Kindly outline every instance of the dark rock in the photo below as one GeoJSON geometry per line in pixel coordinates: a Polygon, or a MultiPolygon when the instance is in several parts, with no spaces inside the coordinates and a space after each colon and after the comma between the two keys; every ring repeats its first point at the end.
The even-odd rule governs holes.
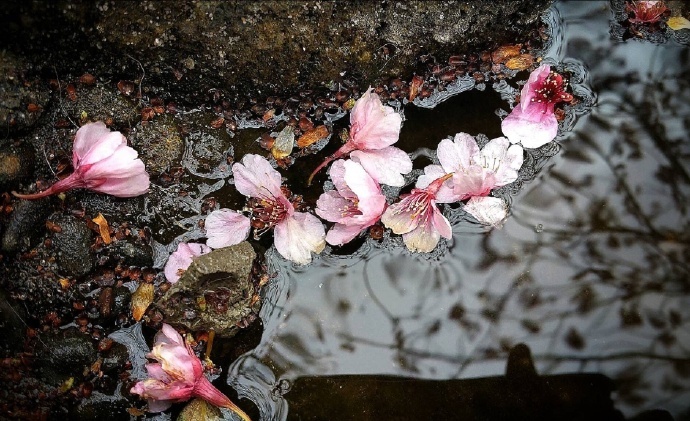
{"type": "Polygon", "coordinates": [[[26,145],[22,144],[17,146],[13,145],[0,145],[0,191],[9,191],[17,188],[20,181],[30,175],[33,170],[35,156],[32,149],[26,145]]]}
{"type": "Polygon", "coordinates": [[[21,200],[16,203],[13,213],[2,238],[2,250],[8,252],[14,252],[20,250],[25,250],[29,248],[32,236],[45,226],[42,224],[50,213],[49,198],[37,200],[21,200]]]}
{"type": "Polygon", "coordinates": [[[248,242],[244,242],[237,245],[214,250],[195,259],[177,283],[173,284],[166,294],[160,301],[159,306],[163,311],[168,323],[183,325],[191,330],[214,330],[219,337],[232,337],[239,329],[238,324],[258,311],[260,303],[257,296],[258,292],[252,283],[251,272],[256,253],[248,242]]]}
{"type": "Polygon", "coordinates": [[[131,293],[128,288],[122,286],[114,288],[113,295],[114,304],[113,307],[113,314],[128,313],[131,299],[131,293]]]}
{"type": "Polygon", "coordinates": [[[132,145],[139,153],[141,158],[145,164],[147,170],[152,176],[156,176],[167,170],[173,163],[178,162],[184,150],[184,143],[171,116],[164,115],[154,119],[153,121],[141,122],[137,125],[137,129],[130,138],[132,145]]]}
{"type": "Polygon", "coordinates": [[[126,421],[132,419],[127,411],[131,405],[127,400],[119,394],[110,395],[99,392],[95,392],[88,398],[80,402],[76,409],[69,414],[69,419],[76,421],[107,420],[121,420],[126,421]]]}
{"type": "Polygon", "coordinates": [[[551,0],[498,0],[490,2],[467,0],[388,2],[350,1],[345,8],[341,2],[282,0],[256,2],[239,0],[220,2],[186,0],[173,2],[110,2],[100,8],[90,3],[54,2],[15,2],[2,10],[6,24],[0,28],[0,35],[15,51],[28,55],[45,66],[72,71],[76,61],[100,67],[91,73],[102,75],[117,69],[141,80],[146,69],[143,84],[164,85],[168,90],[206,97],[209,88],[223,88],[242,93],[252,90],[296,89],[305,86],[319,86],[359,74],[363,85],[379,78],[391,75],[412,76],[418,55],[429,53],[441,55],[525,40],[524,34],[535,25],[551,0]]]}
{"type": "Polygon", "coordinates": [[[123,96],[113,87],[109,88],[99,84],[100,85],[90,87],[84,86],[75,87],[74,100],[64,99],[61,104],[61,109],[69,115],[74,121],[78,121],[82,124],[91,121],[111,121],[115,127],[131,127],[141,118],[137,108],[137,105],[127,98],[123,96]]]}
{"type": "Polygon", "coordinates": [[[6,347],[10,350],[17,352],[21,351],[26,327],[25,323],[26,317],[24,310],[21,306],[16,305],[6,294],[1,288],[0,291],[0,335],[2,347],[6,347]]]}
{"type": "Polygon", "coordinates": [[[85,367],[89,366],[97,359],[97,353],[93,345],[89,336],[80,332],[75,328],[70,328],[56,334],[49,334],[41,337],[36,357],[38,365],[43,368],[46,374],[54,380],[62,375],[69,376],[73,376],[78,373],[82,373],[85,367]]]}
{"type": "Polygon", "coordinates": [[[28,78],[26,74],[29,70],[29,65],[5,50],[0,53],[0,127],[11,134],[22,131],[33,126],[43,113],[49,97],[47,87],[36,79],[28,78]]]}
{"type": "Polygon", "coordinates": [[[150,246],[142,244],[134,244],[124,241],[117,242],[114,247],[114,252],[118,254],[123,260],[124,265],[128,266],[147,267],[151,267],[153,264],[153,253],[150,246]]]}
{"type": "Polygon", "coordinates": [[[114,371],[122,369],[129,358],[129,355],[127,349],[124,345],[118,343],[114,343],[112,347],[107,351],[103,353],[103,361],[101,367],[102,371],[106,373],[112,371],[114,371]]]}
{"type": "Polygon", "coordinates": [[[61,216],[52,221],[62,230],[54,234],[53,243],[54,248],[59,251],[58,258],[58,263],[61,269],[68,275],[76,277],[80,277],[89,273],[93,266],[93,259],[90,253],[91,237],[91,232],[86,225],[86,223],[71,216],[61,216]]]}

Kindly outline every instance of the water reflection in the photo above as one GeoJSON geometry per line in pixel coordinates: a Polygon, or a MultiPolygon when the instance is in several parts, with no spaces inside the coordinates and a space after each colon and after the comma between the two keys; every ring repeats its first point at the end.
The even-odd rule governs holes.
{"type": "Polygon", "coordinates": [[[460,379],[503,374],[508,349],[521,341],[530,347],[540,374],[599,372],[615,380],[615,406],[629,416],[650,408],[666,408],[679,420],[690,415],[690,219],[687,212],[690,195],[690,144],[686,141],[690,122],[690,74],[687,48],[671,42],[661,45],[637,41],[623,43],[610,41],[608,2],[565,2],[556,4],[564,21],[561,45],[553,46],[552,56],[561,61],[567,57],[581,61],[590,70],[593,88],[598,94],[598,106],[563,139],[561,152],[551,159],[535,181],[524,185],[511,202],[513,215],[501,230],[485,233],[461,221],[455,224],[454,242],[447,252],[430,259],[407,254],[393,243],[383,247],[370,243],[355,258],[322,258],[308,268],[276,267],[280,274],[270,286],[263,313],[266,329],[261,345],[234,365],[251,358],[270,368],[274,379],[294,380],[302,376],[348,374],[386,374],[428,379],[460,379]]]}

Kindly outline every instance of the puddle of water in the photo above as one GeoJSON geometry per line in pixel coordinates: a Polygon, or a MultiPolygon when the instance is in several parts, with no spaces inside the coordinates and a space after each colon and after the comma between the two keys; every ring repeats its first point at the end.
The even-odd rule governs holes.
{"type": "MultiPolygon", "coordinates": [[[[230,366],[230,383],[259,405],[263,419],[286,419],[288,410],[279,390],[304,376],[352,374],[393,375],[421,379],[463,379],[503,375],[509,346],[522,342],[531,347],[538,374],[594,372],[609,376],[615,384],[614,405],[628,417],[647,409],[664,408],[679,418],[690,411],[690,289],[689,246],[690,147],[686,140],[690,121],[688,48],[673,42],[654,44],[637,40],[613,41],[609,32],[610,9],[607,2],[558,2],[552,19],[561,25],[548,55],[560,63],[587,68],[599,102],[590,114],[580,118],[573,131],[561,138],[561,153],[547,160],[557,149],[538,155],[540,172],[512,198],[512,215],[501,230],[488,231],[461,220],[454,225],[454,239],[431,258],[408,254],[399,242],[387,240],[381,246],[369,239],[353,256],[324,255],[307,267],[294,267],[279,259],[270,259],[278,276],[267,288],[262,317],[266,328],[260,345],[230,366]]],[[[484,92],[473,90],[462,93],[431,110],[407,106],[400,144],[407,151],[423,146],[433,150],[440,139],[460,131],[497,137],[501,132],[495,109],[508,107],[489,86],[484,92]]]]}

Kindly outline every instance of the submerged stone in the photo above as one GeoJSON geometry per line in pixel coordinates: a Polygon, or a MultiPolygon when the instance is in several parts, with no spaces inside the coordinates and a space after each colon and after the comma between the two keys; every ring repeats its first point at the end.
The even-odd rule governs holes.
{"type": "Polygon", "coordinates": [[[166,323],[182,325],[191,330],[214,330],[218,336],[227,337],[235,335],[245,321],[257,313],[260,306],[258,291],[252,281],[252,268],[256,253],[248,241],[236,245],[214,250],[195,259],[177,283],[173,284],[158,304],[165,315],[166,323]]]}

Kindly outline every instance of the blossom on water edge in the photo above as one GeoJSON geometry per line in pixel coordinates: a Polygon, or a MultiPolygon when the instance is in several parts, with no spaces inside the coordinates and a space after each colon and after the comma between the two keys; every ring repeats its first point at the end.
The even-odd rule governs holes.
{"type": "Polygon", "coordinates": [[[521,91],[520,102],[502,122],[501,127],[503,134],[513,143],[521,143],[524,148],[536,148],[550,142],[556,137],[558,129],[558,123],[553,109],[557,103],[572,101],[573,96],[566,92],[567,81],[559,74],[552,71],[549,65],[543,64],[533,71],[521,91]]]}
{"type": "Polygon", "coordinates": [[[440,142],[437,151],[437,155],[441,165],[430,165],[424,168],[424,174],[419,177],[416,184],[417,189],[425,188],[435,180],[448,174],[453,176],[441,185],[436,195],[436,203],[451,203],[467,199],[476,196],[486,196],[492,189],[506,185],[516,180],[520,169],[523,163],[523,148],[518,145],[511,145],[509,141],[503,137],[492,139],[480,150],[474,137],[465,133],[457,133],[453,140],[445,139],[440,142]]]}
{"type": "Polygon", "coordinates": [[[311,253],[319,253],[325,248],[325,232],[324,227],[317,217],[305,212],[297,212],[281,187],[281,174],[274,169],[266,159],[258,155],[246,154],[240,162],[233,165],[233,171],[236,189],[242,194],[249,198],[246,210],[250,212],[251,225],[254,229],[257,236],[270,229],[274,229],[274,243],[278,252],[287,259],[300,264],[308,264],[312,258],[311,253]]]}
{"type": "Polygon", "coordinates": [[[384,213],[381,218],[382,223],[396,234],[402,234],[403,242],[410,251],[430,252],[436,247],[441,236],[447,239],[452,239],[452,230],[449,222],[442,214],[436,204],[436,196],[444,182],[450,178],[453,174],[447,174],[431,182],[428,187],[421,189],[416,188],[409,194],[403,196],[401,201],[390,206],[384,213]]]}
{"type": "Polygon", "coordinates": [[[195,258],[211,251],[211,248],[206,245],[197,243],[179,243],[176,251],[171,254],[167,261],[164,269],[164,273],[167,281],[173,284],[177,282],[195,258]]]}
{"type": "Polygon", "coordinates": [[[216,406],[229,409],[246,421],[250,421],[249,417],[226,396],[211,384],[209,380],[204,376],[202,363],[179,333],[169,325],[163,324],[162,329],[156,334],[153,348],[146,358],[156,359],[156,363],[147,363],[146,368],[149,376],[146,380],[137,382],[130,392],[148,400],[148,411],[153,412],[160,412],[169,408],[173,403],[182,402],[194,397],[201,398],[216,406]]]}
{"type": "Polygon", "coordinates": [[[75,171],[65,178],[57,182],[43,192],[32,194],[19,194],[12,192],[15,196],[25,199],[36,199],[78,188],[85,188],[119,197],[132,197],[146,193],[149,187],[149,176],[143,163],[134,149],[128,146],[126,138],[119,132],[109,130],[103,122],[87,123],[77,131],[74,141],[72,163],[75,171]]]}
{"type": "Polygon", "coordinates": [[[348,156],[362,166],[377,183],[400,187],[404,184],[403,174],[409,173],[412,169],[412,163],[407,153],[396,147],[392,146],[398,140],[402,122],[401,116],[391,107],[383,105],[377,95],[369,88],[356,102],[351,112],[350,123],[349,140],[315,169],[310,176],[308,181],[310,184],[313,176],[329,163],[334,160],[348,156]]]}
{"type": "Polygon", "coordinates": [[[632,16],[627,20],[634,24],[653,24],[659,21],[664,13],[668,10],[663,1],[626,1],[626,11],[632,13],[632,16]]]}
{"type": "Polygon", "coordinates": [[[485,196],[481,197],[473,197],[465,204],[463,209],[472,216],[479,222],[485,225],[489,225],[496,228],[500,227],[508,216],[508,207],[505,201],[496,197],[485,196]]]}
{"type": "Polygon", "coordinates": [[[207,245],[212,248],[220,248],[235,245],[247,239],[251,226],[250,219],[242,214],[233,210],[227,209],[220,209],[212,212],[207,216],[204,225],[207,237],[207,245]]]}
{"type": "Polygon", "coordinates": [[[380,187],[364,169],[359,163],[351,160],[336,160],[330,168],[330,175],[336,189],[324,193],[319,197],[315,211],[318,216],[335,224],[326,235],[326,241],[333,245],[342,245],[352,240],[363,230],[374,224],[378,221],[386,206],[386,200],[381,191],[380,187]]]}

